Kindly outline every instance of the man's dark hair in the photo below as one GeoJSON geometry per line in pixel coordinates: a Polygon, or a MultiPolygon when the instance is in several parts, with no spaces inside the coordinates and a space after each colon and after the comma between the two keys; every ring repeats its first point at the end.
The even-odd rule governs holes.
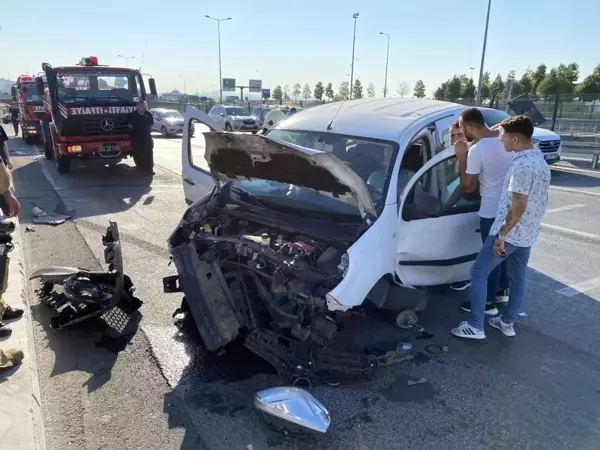
{"type": "Polygon", "coordinates": [[[456,120],[454,121],[453,121],[450,127],[451,129],[455,128],[459,128],[460,127],[459,122],[460,121],[456,120]]]}
{"type": "Polygon", "coordinates": [[[483,115],[479,109],[472,107],[473,108],[468,108],[463,111],[460,115],[463,121],[472,125],[481,126],[485,126],[485,123],[483,115]]]}
{"type": "Polygon", "coordinates": [[[527,139],[531,139],[534,131],[534,126],[530,118],[526,116],[522,115],[518,115],[504,120],[500,125],[506,133],[513,133],[521,135],[527,139]]]}

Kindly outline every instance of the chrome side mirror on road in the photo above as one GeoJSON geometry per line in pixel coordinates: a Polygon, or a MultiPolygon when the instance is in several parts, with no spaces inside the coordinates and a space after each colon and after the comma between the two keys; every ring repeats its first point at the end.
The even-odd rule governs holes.
{"type": "Polygon", "coordinates": [[[277,387],[260,391],[255,394],[255,406],[265,417],[274,426],[279,429],[285,429],[291,431],[303,430],[321,433],[325,433],[331,424],[331,419],[328,411],[321,403],[308,392],[300,388],[294,387],[277,387]]]}

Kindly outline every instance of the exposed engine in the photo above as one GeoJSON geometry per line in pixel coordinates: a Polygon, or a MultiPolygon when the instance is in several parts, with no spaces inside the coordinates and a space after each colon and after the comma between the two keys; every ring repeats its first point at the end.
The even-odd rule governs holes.
{"type": "Polygon", "coordinates": [[[345,249],[332,247],[304,236],[284,232],[224,215],[213,217],[208,217],[205,223],[194,232],[192,238],[201,262],[219,267],[223,281],[227,284],[241,325],[249,330],[256,328],[270,328],[288,337],[304,341],[309,339],[321,346],[327,345],[336,334],[335,317],[327,310],[325,296],[340,280],[348,266],[344,259],[345,249]]]}

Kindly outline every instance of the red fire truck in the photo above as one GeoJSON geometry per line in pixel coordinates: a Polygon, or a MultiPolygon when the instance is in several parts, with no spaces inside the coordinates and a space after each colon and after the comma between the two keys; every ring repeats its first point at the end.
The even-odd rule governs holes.
{"type": "MultiPolygon", "coordinates": [[[[57,169],[61,173],[69,173],[72,160],[101,159],[114,164],[123,159],[132,156],[137,166],[144,164],[133,152],[132,139],[127,116],[136,109],[136,101],[147,99],[143,77],[138,69],[100,66],[97,57],[83,57],[78,65],[54,67],[47,63],[42,63],[42,69],[47,80],[47,89],[41,76],[36,78],[37,93],[43,96],[44,109],[50,114],[49,120],[42,120],[42,133],[46,159],[54,159],[57,169]]],[[[148,79],[150,94],[156,95],[156,86],[153,78],[148,79]]]]}
{"type": "MultiPolygon", "coordinates": [[[[13,101],[16,105],[19,111],[19,120],[21,127],[21,136],[28,144],[37,142],[40,139],[41,131],[40,121],[47,115],[44,111],[42,100],[42,96],[37,93],[35,82],[33,77],[29,75],[22,75],[17,78],[16,83],[12,86],[11,93],[13,101]]],[[[45,76],[41,80],[45,85],[45,76]]]]}

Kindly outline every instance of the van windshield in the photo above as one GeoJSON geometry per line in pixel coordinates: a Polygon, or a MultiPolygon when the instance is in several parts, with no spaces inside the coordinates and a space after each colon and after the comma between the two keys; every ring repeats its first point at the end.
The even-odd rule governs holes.
{"type": "Polygon", "coordinates": [[[482,108],[481,111],[484,118],[485,124],[489,127],[496,125],[506,119],[511,117],[510,115],[503,111],[492,109],[486,109],[482,108]]]}
{"type": "MultiPolygon", "coordinates": [[[[268,137],[285,142],[307,148],[331,153],[345,163],[365,181],[375,207],[380,206],[384,202],[390,175],[393,168],[398,146],[394,143],[358,137],[318,132],[271,129],[268,133],[268,137]]],[[[239,187],[258,197],[268,198],[272,201],[279,197],[282,202],[302,204],[304,208],[346,214],[359,215],[358,208],[308,188],[265,180],[247,180],[234,183],[239,187]]]]}

